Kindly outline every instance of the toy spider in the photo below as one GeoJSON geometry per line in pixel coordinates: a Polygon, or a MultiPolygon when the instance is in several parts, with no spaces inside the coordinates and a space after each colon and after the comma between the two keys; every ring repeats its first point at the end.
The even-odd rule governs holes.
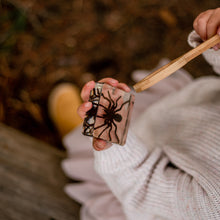
{"type": "Polygon", "coordinates": [[[120,100],[121,96],[118,97],[116,101],[113,100],[110,95],[109,90],[108,92],[108,97],[105,97],[103,93],[101,95],[104,99],[108,101],[109,104],[108,107],[105,106],[101,104],[99,104],[104,110],[105,113],[102,115],[97,115],[96,117],[104,119],[104,123],[103,124],[96,127],[93,129],[95,130],[102,127],[106,126],[101,132],[98,136],[99,139],[103,133],[108,129],[109,129],[108,133],[109,139],[110,142],[112,140],[111,133],[114,125],[115,129],[114,133],[118,142],[119,142],[119,138],[117,134],[117,124],[114,122],[121,122],[122,118],[122,117],[119,113],[125,104],[129,103],[131,101],[129,100],[125,101],[119,108],[118,105],[118,101],[120,100]]]}

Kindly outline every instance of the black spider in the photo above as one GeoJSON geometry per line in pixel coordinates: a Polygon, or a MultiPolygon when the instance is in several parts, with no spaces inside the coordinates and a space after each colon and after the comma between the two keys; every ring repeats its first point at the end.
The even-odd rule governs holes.
{"type": "Polygon", "coordinates": [[[101,104],[99,104],[104,110],[105,113],[102,115],[101,116],[97,115],[96,117],[102,118],[104,119],[104,123],[103,124],[99,126],[94,128],[94,130],[106,126],[101,132],[98,136],[99,139],[103,133],[108,129],[109,129],[108,133],[109,137],[109,141],[111,141],[112,140],[111,133],[113,126],[115,127],[115,131],[114,133],[119,144],[119,139],[117,133],[117,126],[115,122],[121,122],[122,118],[122,117],[119,113],[125,104],[129,103],[129,100],[124,102],[119,108],[118,105],[118,101],[120,100],[121,96],[118,97],[116,101],[113,100],[110,95],[109,90],[108,93],[108,97],[105,97],[103,93],[100,95],[105,99],[109,102],[109,103],[108,107],[105,106],[101,104]]]}

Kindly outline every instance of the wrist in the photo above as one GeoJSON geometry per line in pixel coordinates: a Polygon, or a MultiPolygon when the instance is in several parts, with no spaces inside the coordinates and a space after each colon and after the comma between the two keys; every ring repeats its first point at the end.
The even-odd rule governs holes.
{"type": "Polygon", "coordinates": [[[105,150],[101,151],[95,151],[94,149],[95,163],[95,167],[98,172],[111,172],[115,170],[120,170],[121,167],[130,166],[134,166],[139,163],[140,159],[143,157],[145,157],[148,152],[146,145],[145,145],[137,138],[133,132],[129,131],[128,134],[126,144],[122,146],[115,144],[111,147],[105,150]]]}

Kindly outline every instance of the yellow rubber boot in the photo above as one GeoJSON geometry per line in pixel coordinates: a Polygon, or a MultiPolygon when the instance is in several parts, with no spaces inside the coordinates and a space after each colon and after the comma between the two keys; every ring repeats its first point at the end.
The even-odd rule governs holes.
{"type": "Polygon", "coordinates": [[[62,83],[53,89],[49,97],[48,104],[48,108],[49,114],[52,120],[58,131],[62,137],[64,136],[71,131],[80,124],[82,123],[82,119],[78,116],[77,111],[77,109],[82,102],[81,103],[80,93],[77,87],[69,83],[62,83]]]}

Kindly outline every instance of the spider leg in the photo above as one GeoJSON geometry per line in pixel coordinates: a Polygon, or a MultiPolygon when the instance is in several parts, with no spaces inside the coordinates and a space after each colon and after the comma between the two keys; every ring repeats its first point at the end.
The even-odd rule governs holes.
{"type": "Polygon", "coordinates": [[[100,118],[104,118],[106,117],[97,115],[96,117],[100,118]]]}
{"type": "Polygon", "coordinates": [[[102,134],[103,134],[105,130],[109,128],[109,125],[107,125],[107,127],[102,130],[102,131],[98,136],[98,138],[100,138],[102,134]]]}
{"type": "Polygon", "coordinates": [[[115,113],[120,111],[124,105],[130,102],[130,100],[129,100],[125,102],[124,102],[119,109],[116,110],[115,113]]]}
{"type": "Polygon", "coordinates": [[[90,133],[92,131],[92,127],[90,126],[88,127],[84,130],[84,132],[85,134],[90,133]]]}
{"type": "Polygon", "coordinates": [[[99,125],[99,126],[94,128],[94,130],[95,130],[104,126],[108,124],[105,123],[101,125],[99,125]]]}
{"type": "Polygon", "coordinates": [[[114,105],[114,102],[110,95],[110,92],[108,90],[108,94],[109,98],[114,105]]]}
{"type": "Polygon", "coordinates": [[[85,134],[91,133],[92,132],[94,123],[90,124],[87,122],[83,124],[84,128],[83,134],[84,133],[85,134]]]}
{"type": "Polygon", "coordinates": [[[109,132],[109,141],[113,140],[111,138],[111,133],[110,135],[112,128],[112,124],[110,124],[109,127],[110,127],[109,132]]]}
{"type": "MultiPolygon", "coordinates": [[[[103,98],[107,100],[109,103],[108,109],[109,108],[110,108],[111,104],[111,100],[110,102],[111,98],[110,97],[110,101],[107,97],[106,98],[102,92],[102,94],[103,98]]],[[[104,108],[106,108],[105,106],[104,108]]],[[[109,92],[109,91],[108,90],[108,92],[109,92]]],[[[103,107],[103,106],[102,105],[102,107],[103,107]]]]}
{"type": "Polygon", "coordinates": [[[115,135],[118,143],[119,143],[119,139],[117,133],[117,125],[113,122],[115,121],[112,122],[115,127],[115,135]]]}
{"type": "Polygon", "coordinates": [[[104,108],[105,111],[107,108],[107,107],[101,104],[98,105],[104,108]]]}
{"type": "Polygon", "coordinates": [[[112,104],[112,108],[113,110],[117,108],[118,104],[118,102],[117,104],[118,100],[122,97],[120,96],[118,97],[115,103],[114,100],[111,98],[110,93],[108,90],[108,95],[113,105],[112,104]]]}
{"type": "Polygon", "coordinates": [[[119,96],[116,101],[115,104],[115,110],[118,106],[118,101],[120,100],[121,96],[119,96]]]}

